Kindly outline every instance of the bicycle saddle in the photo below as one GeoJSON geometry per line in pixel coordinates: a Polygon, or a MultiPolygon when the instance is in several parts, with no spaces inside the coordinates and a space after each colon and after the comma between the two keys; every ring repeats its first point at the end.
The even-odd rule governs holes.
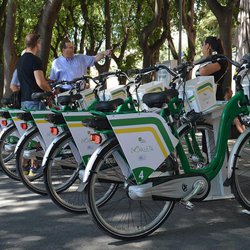
{"type": "Polygon", "coordinates": [[[54,114],[48,114],[45,118],[45,120],[56,125],[65,124],[66,124],[66,123],[62,114],[61,113],[58,113],[54,114]]]}
{"type": "Polygon", "coordinates": [[[78,93],[78,94],[73,95],[72,98],[73,103],[74,102],[83,98],[83,96],[82,95],[78,93]]]}
{"type": "Polygon", "coordinates": [[[69,95],[59,96],[57,99],[58,104],[63,106],[68,105],[78,100],[82,99],[82,95],[80,94],[76,94],[74,95],[69,95]]]}
{"type": "Polygon", "coordinates": [[[17,114],[17,117],[22,120],[25,121],[33,121],[34,120],[30,112],[24,112],[26,113],[21,113],[17,114]]]}
{"type": "Polygon", "coordinates": [[[115,99],[110,101],[100,101],[100,102],[96,104],[95,109],[96,111],[107,112],[111,112],[115,110],[116,110],[116,108],[120,105],[124,103],[124,100],[120,98],[117,98],[119,99],[115,99]]]}
{"type": "Polygon", "coordinates": [[[11,114],[10,116],[9,112],[5,111],[4,112],[0,112],[0,116],[6,119],[7,119],[11,118],[11,114]]]}
{"type": "Polygon", "coordinates": [[[40,101],[52,96],[54,94],[51,92],[36,92],[31,95],[32,100],[36,101],[40,101]]]}
{"type": "Polygon", "coordinates": [[[148,107],[153,108],[162,108],[163,104],[169,103],[170,99],[174,97],[177,97],[179,93],[178,92],[177,90],[173,89],[167,89],[166,91],[154,93],[150,93],[144,94],[142,99],[143,103],[145,103],[148,107]]]}
{"type": "Polygon", "coordinates": [[[107,118],[105,117],[106,118],[100,117],[90,117],[92,118],[88,118],[83,121],[82,122],[82,123],[84,126],[92,128],[98,130],[111,130],[112,128],[107,118]]]}

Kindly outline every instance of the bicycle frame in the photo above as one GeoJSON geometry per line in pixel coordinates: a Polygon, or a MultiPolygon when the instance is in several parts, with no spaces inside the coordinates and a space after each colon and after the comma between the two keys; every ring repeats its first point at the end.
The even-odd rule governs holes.
{"type": "Polygon", "coordinates": [[[236,95],[232,97],[232,98],[226,105],[222,113],[219,127],[217,141],[215,149],[215,153],[214,157],[208,166],[200,169],[191,169],[188,163],[187,156],[186,156],[182,147],[179,143],[176,148],[179,155],[182,165],[183,169],[185,173],[202,173],[207,176],[210,181],[217,175],[221,168],[223,164],[226,153],[227,147],[227,141],[229,134],[231,125],[236,117],[240,114],[248,115],[249,113],[248,109],[246,105],[246,99],[243,90],[239,90],[241,91],[237,91],[236,95]],[[241,105],[238,104],[243,104],[241,105]]]}

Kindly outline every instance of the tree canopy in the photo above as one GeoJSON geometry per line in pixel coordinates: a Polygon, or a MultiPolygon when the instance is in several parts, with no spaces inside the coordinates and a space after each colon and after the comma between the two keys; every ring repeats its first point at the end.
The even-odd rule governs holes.
{"type": "MultiPolygon", "coordinates": [[[[39,0],[35,1],[27,0],[0,0],[0,27],[2,36],[0,38],[0,48],[2,52],[0,58],[0,75],[5,83],[1,87],[0,93],[9,91],[9,83],[17,61],[24,47],[24,39],[26,34],[34,31],[39,32],[42,38],[42,49],[40,55],[48,76],[52,60],[60,54],[59,46],[62,39],[67,36],[75,43],[75,52],[95,55],[98,51],[113,47],[112,59],[117,68],[126,69],[138,66],[145,67],[169,58],[178,59],[178,45],[174,41],[179,28],[180,14],[182,15],[183,26],[187,39],[187,47],[183,49],[187,60],[193,60],[201,55],[200,45],[205,37],[209,35],[221,36],[227,55],[231,57],[234,38],[234,34],[237,27],[237,17],[240,10],[240,0],[177,0],[173,1],[167,0],[118,0],[114,1],[104,0],[39,0]]],[[[111,66],[111,61],[107,59],[95,65],[99,72],[108,71],[111,66]]],[[[247,5],[247,0],[241,0],[241,5],[247,5]]],[[[249,44],[248,38],[245,44],[249,44]]],[[[249,12],[244,14],[249,15],[249,12]]]]}

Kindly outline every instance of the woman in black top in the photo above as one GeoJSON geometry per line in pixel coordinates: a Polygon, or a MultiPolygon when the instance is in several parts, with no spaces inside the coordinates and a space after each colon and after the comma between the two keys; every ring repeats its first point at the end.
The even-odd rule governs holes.
{"type": "MultiPolygon", "coordinates": [[[[196,71],[196,76],[214,76],[214,80],[217,85],[216,100],[224,100],[224,97],[222,85],[227,71],[228,64],[226,60],[220,60],[220,61],[213,63],[207,63],[203,65],[201,65],[198,71],[197,73],[196,71]]],[[[224,50],[222,46],[221,40],[216,38],[217,37],[210,36],[205,39],[205,40],[202,46],[202,50],[204,57],[210,56],[214,54],[223,54],[224,50]]]]}

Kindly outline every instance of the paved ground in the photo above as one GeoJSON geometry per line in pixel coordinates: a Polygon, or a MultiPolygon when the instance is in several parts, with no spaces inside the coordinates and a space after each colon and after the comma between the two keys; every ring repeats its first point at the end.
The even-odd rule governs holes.
{"type": "Polygon", "coordinates": [[[191,211],[178,204],[176,206],[169,218],[159,230],[150,236],[142,240],[134,242],[124,242],[108,237],[96,228],[87,214],[79,216],[73,215],[63,211],[58,208],[50,201],[48,197],[42,197],[28,191],[21,183],[15,182],[6,177],[0,171],[0,249],[3,250],[9,249],[14,250],[27,250],[72,249],[76,250],[81,249],[93,250],[116,249],[177,249],[250,249],[250,215],[244,212],[235,200],[229,200],[211,201],[196,203],[196,207],[191,211]]]}

